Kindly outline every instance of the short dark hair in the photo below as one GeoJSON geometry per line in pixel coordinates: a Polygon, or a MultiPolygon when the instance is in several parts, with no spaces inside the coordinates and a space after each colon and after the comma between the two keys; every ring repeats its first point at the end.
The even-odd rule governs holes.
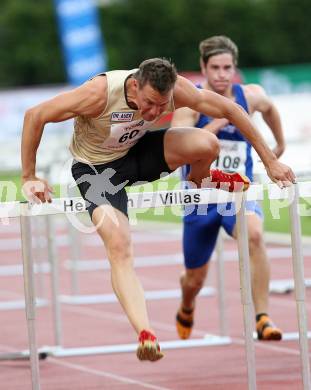
{"type": "Polygon", "coordinates": [[[177,79],[177,71],[175,65],[168,60],[164,58],[154,58],[143,61],[139,66],[139,68],[133,76],[138,82],[140,88],[144,87],[148,82],[151,87],[157,91],[162,95],[164,95],[170,91],[174,86],[177,79]]]}
{"type": "Polygon", "coordinates": [[[200,42],[199,47],[200,55],[205,65],[208,61],[208,59],[212,56],[225,53],[230,53],[232,56],[235,65],[237,65],[238,59],[238,49],[235,43],[231,39],[223,35],[218,36],[214,36],[204,40],[200,42]]]}

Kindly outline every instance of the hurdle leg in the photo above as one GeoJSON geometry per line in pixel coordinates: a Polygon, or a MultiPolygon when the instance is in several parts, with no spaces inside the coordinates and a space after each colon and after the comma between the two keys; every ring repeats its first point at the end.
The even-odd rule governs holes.
{"type": "Polygon", "coordinates": [[[294,184],[291,188],[293,199],[289,207],[290,220],[291,224],[292,259],[294,278],[294,286],[297,312],[299,333],[300,355],[302,372],[303,386],[304,390],[311,389],[309,356],[308,345],[307,316],[305,301],[304,264],[301,237],[301,225],[298,208],[299,206],[299,191],[298,184],[294,184]]]}
{"type": "Polygon", "coordinates": [[[32,254],[31,225],[30,217],[27,216],[27,210],[28,204],[24,202],[21,206],[22,215],[20,217],[21,232],[22,252],[24,276],[25,305],[27,324],[31,367],[32,387],[33,390],[40,390],[39,369],[39,365],[38,352],[36,338],[35,320],[36,316],[35,303],[35,293],[34,274],[32,254]]]}
{"type": "MultiPolygon", "coordinates": [[[[56,231],[54,224],[53,215],[45,215],[46,232],[47,236],[48,255],[48,259],[50,266],[51,284],[51,288],[52,292],[51,301],[53,312],[54,334],[56,348],[62,346],[62,330],[61,311],[59,297],[59,273],[58,260],[56,250],[56,239],[55,241],[56,231]]],[[[50,166],[44,169],[44,177],[51,183],[53,183],[52,167],[50,166]]]]}
{"type": "Polygon", "coordinates": [[[72,267],[71,270],[71,291],[72,295],[77,295],[79,291],[78,272],[78,259],[79,261],[81,251],[80,250],[80,242],[76,228],[71,224],[70,220],[68,220],[68,226],[69,240],[71,260],[72,267]]]}
{"type": "Polygon", "coordinates": [[[44,244],[42,238],[42,234],[44,234],[45,227],[42,224],[42,216],[32,217],[32,221],[31,223],[33,227],[34,232],[33,233],[34,238],[35,236],[35,241],[34,246],[35,250],[34,257],[34,261],[36,269],[37,278],[36,291],[38,297],[43,298],[46,292],[44,288],[44,276],[43,278],[44,272],[44,244]]]}
{"type": "Polygon", "coordinates": [[[53,216],[49,215],[45,215],[46,221],[47,240],[48,250],[48,257],[50,266],[51,274],[52,298],[52,304],[54,320],[54,329],[55,345],[58,347],[62,345],[62,329],[61,312],[59,296],[59,271],[57,255],[56,251],[55,236],[56,232],[55,231],[52,220],[53,216]]]}
{"type": "Polygon", "coordinates": [[[226,319],[225,300],[225,296],[224,273],[224,244],[223,246],[224,240],[222,234],[222,230],[220,230],[217,241],[216,246],[216,254],[217,274],[218,306],[219,318],[220,336],[228,336],[228,328],[226,319]]]}
{"type": "Polygon", "coordinates": [[[237,235],[239,259],[240,282],[241,286],[241,299],[243,307],[244,328],[247,366],[248,380],[248,390],[256,390],[256,380],[255,357],[255,351],[253,337],[253,324],[252,317],[253,313],[252,306],[251,281],[250,276],[250,266],[249,251],[248,238],[247,221],[245,211],[245,194],[243,193],[237,196],[237,200],[241,199],[240,209],[237,213],[237,235]]]}

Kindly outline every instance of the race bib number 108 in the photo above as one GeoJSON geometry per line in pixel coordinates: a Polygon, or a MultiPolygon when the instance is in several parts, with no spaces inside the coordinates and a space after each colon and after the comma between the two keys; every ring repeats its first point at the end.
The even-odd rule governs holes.
{"type": "Polygon", "coordinates": [[[246,152],[247,144],[242,141],[220,140],[220,151],[219,155],[212,165],[212,168],[218,168],[225,171],[233,171],[245,174],[246,152]]]}

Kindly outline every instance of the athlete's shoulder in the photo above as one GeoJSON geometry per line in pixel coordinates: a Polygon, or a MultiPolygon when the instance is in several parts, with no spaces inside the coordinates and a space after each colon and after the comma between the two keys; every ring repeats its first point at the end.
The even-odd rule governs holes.
{"type": "Polygon", "coordinates": [[[79,88],[84,91],[87,95],[92,96],[92,95],[100,97],[106,94],[107,92],[107,79],[106,74],[102,73],[104,74],[97,75],[91,79],[87,81],[80,87],[79,88]]]}
{"type": "Polygon", "coordinates": [[[255,104],[255,106],[256,106],[258,102],[262,101],[267,99],[267,95],[263,87],[257,84],[244,84],[246,85],[242,85],[242,90],[243,88],[244,95],[248,103],[255,104]]]}
{"type": "Polygon", "coordinates": [[[261,85],[257,84],[241,84],[242,89],[244,93],[244,94],[249,95],[257,94],[260,95],[266,95],[266,93],[264,89],[261,85]]]}
{"type": "Polygon", "coordinates": [[[249,113],[252,113],[256,111],[263,112],[273,105],[271,100],[266,93],[263,87],[257,84],[248,84],[243,87],[244,89],[244,94],[249,107],[249,113]]]}

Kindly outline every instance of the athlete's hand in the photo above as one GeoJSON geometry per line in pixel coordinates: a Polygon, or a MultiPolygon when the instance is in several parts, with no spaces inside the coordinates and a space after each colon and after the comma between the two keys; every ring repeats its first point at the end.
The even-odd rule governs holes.
{"type": "Polygon", "coordinates": [[[225,118],[216,118],[203,127],[203,129],[206,129],[210,131],[215,134],[216,134],[223,128],[229,124],[229,120],[225,118]]]}
{"type": "Polygon", "coordinates": [[[213,119],[212,123],[213,123],[219,127],[221,129],[223,127],[224,127],[229,124],[229,120],[225,118],[216,118],[214,119],[213,119]]]}
{"type": "Polygon", "coordinates": [[[35,176],[31,176],[27,177],[22,177],[22,191],[25,198],[31,202],[39,204],[39,203],[43,202],[43,203],[47,202],[51,203],[52,201],[50,194],[53,193],[53,189],[46,180],[39,178],[35,176]]]}
{"type": "Polygon", "coordinates": [[[269,165],[270,166],[266,166],[266,170],[268,175],[273,182],[277,183],[280,188],[282,188],[287,187],[296,182],[295,176],[291,168],[277,160],[273,160],[269,165]]]}

